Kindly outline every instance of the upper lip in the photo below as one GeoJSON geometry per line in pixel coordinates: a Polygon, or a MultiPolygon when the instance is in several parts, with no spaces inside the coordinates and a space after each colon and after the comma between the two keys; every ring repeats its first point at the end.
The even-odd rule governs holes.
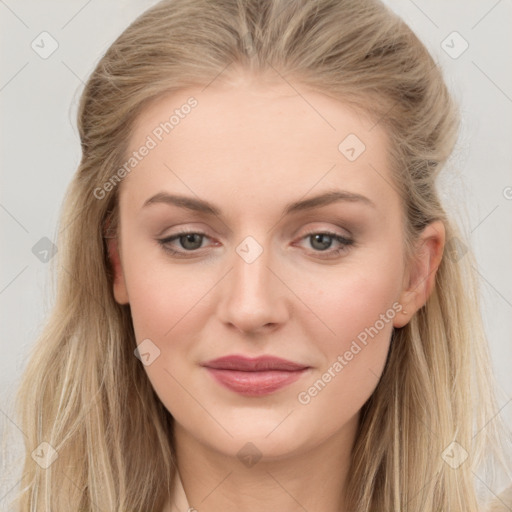
{"type": "Polygon", "coordinates": [[[205,362],[201,365],[213,369],[248,371],[267,371],[271,370],[292,371],[302,370],[308,368],[308,366],[273,356],[262,356],[255,358],[250,358],[238,355],[229,355],[205,362]]]}

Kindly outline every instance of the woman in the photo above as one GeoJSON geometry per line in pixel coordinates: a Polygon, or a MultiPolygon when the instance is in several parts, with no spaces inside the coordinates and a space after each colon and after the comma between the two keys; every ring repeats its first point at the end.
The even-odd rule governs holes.
{"type": "Polygon", "coordinates": [[[82,95],[78,124],[84,156],[68,192],[62,218],[61,271],[55,307],[26,372],[18,399],[28,446],[19,510],[199,510],[418,511],[483,510],[474,479],[493,446],[500,462],[499,431],[488,360],[469,255],[460,251],[460,235],[440,203],[434,183],[456,140],[457,113],[440,73],[424,47],[405,24],[377,1],[174,0],[161,2],[141,16],[114,42],[93,72],[82,95]]]}

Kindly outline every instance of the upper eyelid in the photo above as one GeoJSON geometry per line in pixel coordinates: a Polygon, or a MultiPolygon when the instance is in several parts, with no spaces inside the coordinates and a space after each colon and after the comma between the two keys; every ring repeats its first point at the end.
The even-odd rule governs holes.
{"type": "MultiPolygon", "coordinates": [[[[345,238],[350,238],[353,236],[350,234],[346,235],[342,233],[337,232],[331,228],[311,228],[302,234],[301,238],[313,234],[318,234],[322,233],[345,238]]],[[[173,238],[181,235],[194,234],[198,234],[210,238],[215,238],[215,236],[209,235],[207,231],[199,229],[192,229],[183,228],[183,229],[174,233],[159,238],[164,240],[173,238]]]]}

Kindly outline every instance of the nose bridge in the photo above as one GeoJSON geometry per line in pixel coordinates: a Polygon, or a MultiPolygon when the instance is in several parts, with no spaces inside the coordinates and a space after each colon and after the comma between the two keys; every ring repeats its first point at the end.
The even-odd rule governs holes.
{"type": "Polygon", "coordinates": [[[234,265],[232,280],[233,291],[237,294],[242,294],[244,300],[250,299],[263,298],[264,295],[269,292],[269,276],[270,252],[261,246],[257,246],[250,242],[242,242],[236,249],[236,255],[233,259],[233,267],[234,265]]]}
{"type": "Polygon", "coordinates": [[[286,313],[283,294],[282,285],[270,269],[272,262],[271,251],[258,242],[255,238],[248,236],[236,248],[232,258],[232,270],[227,277],[220,302],[220,313],[223,321],[234,325],[242,331],[251,331],[270,324],[277,324],[284,320],[286,313]]]}

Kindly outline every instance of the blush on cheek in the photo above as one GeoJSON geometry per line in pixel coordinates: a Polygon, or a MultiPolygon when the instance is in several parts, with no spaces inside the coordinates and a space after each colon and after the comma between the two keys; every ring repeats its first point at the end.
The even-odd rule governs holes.
{"type": "Polygon", "coordinates": [[[376,325],[379,331],[392,326],[392,320],[396,314],[396,307],[392,307],[398,294],[396,282],[388,281],[380,282],[375,279],[371,280],[365,279],[351,279],[346,281],[341,280],[336,288],[331,287],[327,290],[322,290],[321,296],[317,295],[316,302],[312,296],[310,303],[313,310],[319,312],[319,316],[335,335],[343,339],[354,338],[360,333],[376,325]]]}
{"type": "Polygon", "coordinates": [[[386,359],[392,332],[392,313],[388,316],[384,315],[371,322],[370,321],[363,327],[346,332],[336,345],[329,350],[330,355],[328,365],[329,371],[342,372],[345,374],[355,371],[357,372],[357,368],[363,366],[367,372],[370,367],[377,375],[381,371],[386,359]]]}
{"type": "Polygon", "coordinates": [[[382,283],[378,286],[360,282],[351,287],[344,288],[344,294],[338,293],[337,297],[330,296],[319,309],[322,313],[322,318],[336,335],[323,337],[325,344],[319,346],[326,356],[326,367],[320,370],[336,374],[339,385],[344,381],[351,385],[366,386],[371,391],[380,377],[386,360],[393,328],[393,321],[402,307],[394,301],[394,287],[389,283],[382,283]]]}
{"type": "Polygon", "coordinates": [[[145,336],[146,330],[159,338],[169,331],[182,318],[186,316],[193,316],[200,310],[202,301],[207,300],[205,296],[208,290],[208,281],[195,274],[180,272],[167,266],[160,268],[154,264],[143,262],[145,264],[133,265],[132,271],[128,276],[128,283],[132,316],[136,330],[140,331],[140,335],[145,336]]]}

